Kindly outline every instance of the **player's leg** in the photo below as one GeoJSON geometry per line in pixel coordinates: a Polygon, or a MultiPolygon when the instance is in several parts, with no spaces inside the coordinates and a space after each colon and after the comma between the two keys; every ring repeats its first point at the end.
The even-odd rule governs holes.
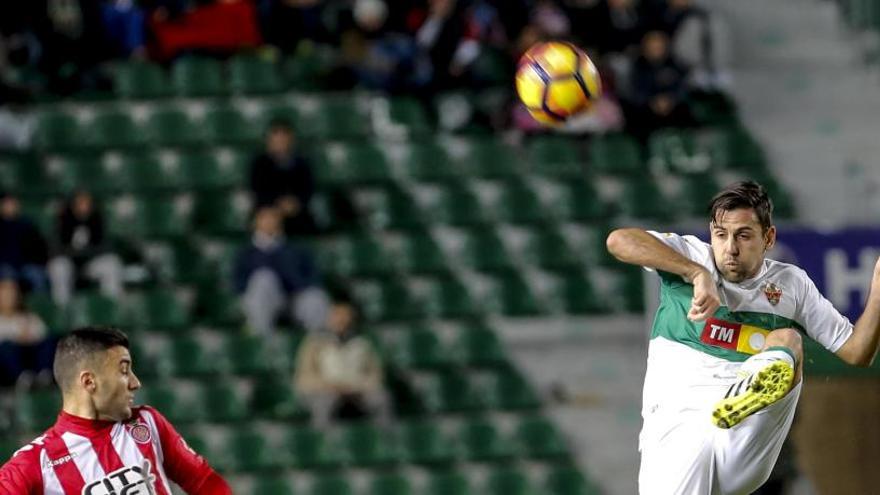
{"type": "Polygon", "coordinates": [[[738,372],[739,380],[731,384],[723,398],[716,404],[712,413],[712,420],[719,428],[731,428],[753,414],[785,397],[794,384],[800,380],[800,371],[802,364],[802,346],[800,334],[792,329],[780,329],[772,332],[767,336],[763,350],[745,361],[738,372]]]}
{"type": "Polygon", "coordinates": [[[664,412],[659,410],[643,412],[645,421],[639,440],[641,459],[638,482],[640,495],[675,495],[710,494],[715,478],[713,430],[718,430],[705,420],[705,415],[694,412],[664,412]]]}
{"type": "Polygon", "coordinates": [[[791,427],[802,385],[799,381],[784,398],[758,412],[747,420],[730,429],[719,429],[713,427],[715,439],[715,458],[716,480],[714,488],[716,492],[728,494],[745,494],[752,493],[766,481],[775,465],[783,444],[791,427]]]}

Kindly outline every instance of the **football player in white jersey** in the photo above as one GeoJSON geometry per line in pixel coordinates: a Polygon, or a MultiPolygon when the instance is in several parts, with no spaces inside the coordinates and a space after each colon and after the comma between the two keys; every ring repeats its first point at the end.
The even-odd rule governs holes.
{"type": "Polygon", "coordinates": [[[776,240],[776,229],[772,222],[772,203],[763,187],[753,181],[735,183],[716,195],[709,206],[710,245],[693,236],[682,236],[628,228],[614,230],[607,238],[608,251],[619,260],[657,271],[660,278],[660,302],[652,328],[643,396],[639,490],[642,495],[750,494],[767,480],[791,425],[802,382],[802,337],[811,337],[850,365],[867,366],[874,361],[880,340],[880,260],[875,267],[864,312],[854,325],[824,298],[804,271],[795,266],[764,258],[776,240]]]}

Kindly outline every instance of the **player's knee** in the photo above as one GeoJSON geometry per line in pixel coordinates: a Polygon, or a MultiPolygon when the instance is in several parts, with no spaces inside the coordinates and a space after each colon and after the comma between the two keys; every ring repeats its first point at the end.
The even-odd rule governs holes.
{"type": "Polygon", "coordinates": [[[776,329],[770,333],[766,341],[765,347],[782,346],[791,350],[799,360],[802,355],[802,339],[801,335],[797,330],[790,328],[776,329]]]}

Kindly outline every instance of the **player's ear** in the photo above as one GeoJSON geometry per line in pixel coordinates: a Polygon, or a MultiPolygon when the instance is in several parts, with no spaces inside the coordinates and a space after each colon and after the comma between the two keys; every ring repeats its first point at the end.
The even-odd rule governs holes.
{"type": "Polygon", "coordinates": [[[91,371],[84,370],[79,372],[79,384],[81,388],[91,393],[95,391],[97,386],[95,374],[91,371]]]}
{"type": "Polygon", "coordinates": [[[775,226],[770,226],[767,230],[764,235],[765,247],[765,251],[772,249],[775,244],[776,240],[776,235],[777,231],[775,226]]]}

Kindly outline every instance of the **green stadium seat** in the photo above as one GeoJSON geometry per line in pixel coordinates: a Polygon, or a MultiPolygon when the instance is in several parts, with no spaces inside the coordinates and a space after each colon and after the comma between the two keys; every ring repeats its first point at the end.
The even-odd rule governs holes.
{"type": "Polygon", "coordinates": [[[729,96],[722,92],[707,93],[703,92],[694,92],[689,95],[688,102],[688,108],[695,121],[701,126],[722,125],[732,124],[738,120],[737,113],[737,109],[734,101],[729,96]]]}
{"type": "Polygon", "coordinates": [[[249,117],[233,105],[226,103],[211,106],[207,109],[204,121],[204,131],[206,139],[211,143],[218,144],[228,144],[256,146],[260,141],[264,131],[260,123],[249,117]]]}
{"type": "Polygon", "coordinates": [[[0,436],[0,459],[8,460],[12,457],[14,453],[24,446],[23,442],[19,442],[16,438],[12,436],[0,436]]]}
{"type": "Polygon", "coordinates": [[[546,221],[548,213],[547,209],[542,203],[537,193],[525,182],[518,179],[504,181],[496,209],[497,213],[495,216],[500,220],[517,224],[540,223],[546,221]]]}
{"type": "Polygon", "coordinates": [[[456,471],[448,472],[436,472],[432,474],[427,483],[426,491],[426,495],[471,495],[474,493],[468,479],[463,473],[456,471]]]}
{"type": "Polygon", "coordinates": [[[170,84],[164,70],[158,65],[150,62],[140,61],[129,61],[127,62],[119,62],[115,65],[113,73],[114,81],[114,91],[118,97],[130,99],[144,99],[163,98],[169,96],[171,92],[170,84]]]}
{"type": "Polygon", "coordinates": [[[61,397],[57,390],[39,390],[31,392],[17,399],[15,404],[17,428],[18,431],[42,431],[49,428],[55,421],[61,409],[61,397]]]}
{"type": "Polygon", "coordinates": [[[465,284],[450,272],[446,272],[425,281],[425,292],[421,298],[425,303],[427,314],[443,318],[457,318],[473,316],[478,314],[483,310],[475,304],[473,295],[465,284]]]}
{"type": "MultiPolygon", "coordinates": [[[[301,469],[325,469],[337,467],[343,464],[339,449],[329,443],[326,437],[321,431],[307,427],[295,427],[288,430],[285,435],[283,445],[285,445],[295,467],[301,469]]],[[[327,495],[336,495],[331,490],[327,495]]]]}
{"type": "Polygon", "coordinates": [[[487,224],[491,219],[477,195],[469,186],[461,184],[453,184],[440,189],[439,194],[434,203],[426,205],[426,210],[435,222],[457,225],[487,224]]]}
{"type": "Polygon", "coordinates": [[[146,378],[148,382],[152,383],[152,379],[159,376],[159,361],[156,357],[154,352],[148,350],[139,337],[139,334],[135,333],[129,336],[130,346],[130,353],[134,360],[133,364],[133,368],[138,376],[143,379],[146,378]]]}
{"type": "Polygon", "coordinates": [[[203,285],[198,292],[197,299],[198,314],[201,316],[201,320],[210,325],[222,327],[233,327],[239,324],[242,320],[242,314],[238,298],[226,285],[226,281],[217,281],[209,285],[203,285]]]}
{"type": "Polygon", "coordinates": [[[546,495],[598,495],[603,492],[592,482],[585,477],[577,467],[563,465],[552,468],[546,476],[544,486],[546,495]]]}
{"type": "Polygon", "coordinates": [[[607,213],[607,209],[593,184],[583,180],[573,180],[562,185],[557,196],[552,202],[553,208],[561,218],[583,222],[597,221],[603,218],[607,213]]]}
{"type": "Polygon", "coordinates": [[[404,271],[412,273],[436,273],[448,271],[449,261],[430,231],[424,230],[409,231],[402,239],[402,249],[398,259],[404,271]]]}
{"type": "Polygon", "coordinates": [[[127,318],[130,323],[130,327],[154,330],[167,330],[171,331],[182,330],[190,324],[191,318],[188,306],[179,299],[172,289],[157,289],[142,292],[132,293],[127,296],[127,306],[128,314],[127,318]]]}
{"type": "Polygon", "coordinates": [[[495,462],[503,462],[508,461],[515,457],[516,452],[513,444],[499,433],[495,425],[487,419],[476,418],[468,420],[462,424],[459,434],[461,443],[466,457],[469,461],[480,462],[488,461],[495,462]]]}
{"type": "Polygon", "coordinates": [[[400,460],[400,452],[394,436],[371,424],[352,424],[344,427],[341,433],[342,442],[346,450],[346,457],[351,464],[359,466],[387,466],[395,464],[400,460]]]}
{"type": "Polygon", "coordinates": [[[532,485],[528,477],[522,470],[511,466],[501,468],[490,473],[485,484],[483,492],[486,495],[536,495],[539,493],[532,485]]]}
{"type": "Polygon", "coordinates": [[[354,495],[355,491],[347,478],[342,475],[336,474],[329,474],[318,477],[313,482],[309,494],[312,495],[354,495]]]}
{"type": "Polygon", "coordinates": [[[401,441],[405,454],[405,459],[411,463],[435,467],[439,465],[448,465],[455,461],[456,453],[452,443],[440,429],[434,421],[426,419],[418,419],[401,424],[401,441]]]}
{"type": "Polygon", "coordinates": [[[35,132],[34,141],[38,148],[50,150],[60,150],[72,148],[82,145],[82,141],[85,137],[81,125],[73,114],[60,110],[44,110],[39,113],[37,127],[35,132]]]}
{"type": "Polygon", "coordinates": [[[514,265],[510,255],[499,235],[494,230],[477,228],[470,231],[465,240],[462,258],[464,263],[480,271],[493,272],[504,271],[512,269],[514,265]]]}
{"type": "Polygon", "coordinates": [[[531,164],[531,169],[541,175],[564,177],[577,177],[583,175],[584,169],[584,161],[580,158],[576,142],[571,138],[560,136],[536,136],[528,143],[528,154],[531,164]]]}
{"type": "Polygon", "coordinates": [[[594,138],[589,147],[589,161],[593,172],[605,174],[639,174],[647,171],[646,165],[640,145],[630,136],[623,134],[611,134],[594,138]]]}
{"type": "Polygon", "coordinates": [[[212,192],[197,194],[194,209],[194,220],[197,231],[207,234],[240,238],[250,229],[251,202],[247,193],[237,192],[232,194],[225,192],[212,192]]]}
{"type": "Polygon", "coordinates": [[[399,320],[417,318],[425,315],[422,301],[417,300],[408,288],[398,280],[391,279],[380,282],[368,282],[356,285],[355,292],[357,299],[361,305],[366,318],[371,321],[399,320]]]}
{"type": "Polygon", "coordinates": [[[188,376],[206,376],[215,374],[220,371],[220,364],[216,356],[206,350],[200,340],[188,335],[175,337],[171,342],[171,347],[165,358],[169,361],[166,365],[173,375],[188,376]]]}
{"type": "Polygon", "coordinates": [[[176,106],[168,106],[154,109],[146,124],[146,131],[151,144],[170,146],[193,146],[203,143],[204,137],[202,132],[203,128],[200,122],[188,115],[186,111],[176,106]]]}
{"type": "Polygon", "coordinates": [[[124,107],[112,107],[104,110],[96,114],[93,120],[86,124],[80,133],[78,145],[94,147],[99,149],[112,148],[141,147],[148,143],[148,134],[142,126],[136,122],[124,107]]]}
{"type": "Polygon", "coordinates": [[[401,473],[384,473],[376,476],[371,480],[367,493],[370,495],[411,495],[414,493],[412,485],[407,477],[401,473]]]}
{"type": "Polygon", "coordinates": [[[313,138],[326,139],[342,139],[363,138],[370,134],[371,128],[368,103],[355,97],[339,95],[331,96],[310,96],[296,102],[295,125],[304,142],[313,138]]]}
{"type": "Polygon", "coordinates": [[[292,387],[292,381],[288,376],[281,377],[276,374],[269,374],[254,381],[254,386],[251,398],[250,410],[256,415],[267,419],[300,421],[308,418],[308,412],[297,399],[292,387]]]}
{"type": "Polygon", "coordinates": [[[49,294],[38,292],[33,292],[27,295],[27,307],[38,315],[42,319],[51,335],[63,335],[68,331],[66,314],[63,309],[55,304],[49,294]]]}
{"type": "Polygon", "coordinates": [[[58,188],[53,177],[49,174],[46,166],[40,161],[35,153],[26,153],[4,152],[0,154],[0,187],[8,190],[12,190],[23,196],[43,196],[57,192],[58,188]]]}
{"type": "Polygon", "coordinates": [[[243,54],[232,57],[228,62],[229,80],[229,88],[233,93],[246,95],[274,93],[284,90],[284,88],[279,69],[272,61],[253,55],[243,54]]]}
{"type": "Polygon", "coordinates": [[[506,410],[525,410],[534,409],[540,406],[540,400],[532,389],[531,386],[519,372],[513,367],[498,369],[494,374],[488,395],[488,402],[495,408],[506,410]]]}
{"type": "Polygon", "coordinates": [[[187,187],[193,190],[200,191],[223,189],[228,190],[243,186],[248,183],[248,176],[252,151],[238,148],[219,147],[208,150],[188,151],[179,154],[179,164],[180,172],[187,187]]]}
{"type": "Polygon", "coordinates": [[[208,421],[239,423],[249,418],[249,411],[247,406],[250,401],[236,388],[234,383],[210,380],[205,385],[200,392],[201,400],[204,405],[208,421]]]}
{"type": "Polygon", "coordinates": [[[392,97],[389,101],[389,115],[391,123],[399,126],[403,126],[406,130],[406,135],[411,138],[416,136],[425,134],[431,130],[424,106],[415,98],[407,97],[392,97]]]}
{"type": "Polygon", "coordinates": [[[119,302],[95,292],[87,291],[81,291],[75,294],[70,304],[70,323],[71,327],[77,327],[91,325],[121,326],[124,322],[123,311],[119,302]]]}
{"type": "Polygon", "coordinates": [[[270,372],[276,367],[275,355],[269,351],[265,337],[253,335],[236,335],[225,338],[224,346],[224,354],[230,362],[232,372],[238,375],[257,375],[270,372]]]}
{"type": "Polygon", "coordinates": [[[467,375],[456,371],[444,371],[435,375],[423,394],[429,409],[435,412],[449,413],[454,412],[469,412],[482,410],[485,406],[481,393],[473,387],[467,375]]]}
{"type": "Polygon", "coordinates": [[[580,270],[575,271],[563,270],[558,273],[558,285],[553,300],[560,301],[564,310],[570,314],[595,314],[606,313],[611,309],[600,293],[594,287],[588,274],[580,270]]]}
{"type": "Polygon", "coordinates": [[[170,198],[151,197],[147,199],[139,199],[132,197],[122,197],[106,207],[108,229],[111,234],[119,238],[174,238],[181,237],[191,232],[191,228],[193,209],[190,198],[184,196],[170,198]]]}
{"type": "Polygon", "coordinates": [[[23,217],[30,221],[43,233],[48,233],[55,232],[57,228],[59,209],[60,211],[60,201],[26,199],[21,201],[21,213],[23,217]]]}
{"type": "Polygon", "coordinates": [[[114,169],[105,165],[101,159],[100,155],[93,153],[74,152],[63,154],[46,157],[45,166],[62,191],[69,192],[79,189],[86,189],[98,195],[121,191],[126,184],[126,178],[119,168],[114,169]]]}
{"type": "Polygon", "coordinates": [[[563,437],[559,431],[549,420],[540,417],[524,418],[518,425],[514,434],[515,440],[519,446],[519,450],[524,457],[535,459],[562,459],[568,457],[569,453],[563,437]]]}
{"type": "Polygon", "coordinates": [[[108,153],[103,155],[102,160],[105,169],[119,169],[122,177],[125,182],[119,189],[125,191],[147,192],[151,193],[168,192],[180,190],[186,187],[182,176],[179,155],[174,152],[167,151],[155,153],[132,152],[120,153],[108,153]]]}
{"type": "Polygon", "coordinates": [[[494,283],[494,296],[500,305],[501,312],[506,315],[513,316],[522,316],[535,315],[539,314],[543,311],[542,304],[536,296],[521,274],[514,271],[501,271],[493,277],[494,283]]]}
{"type": "Polygon", "coordinates": [[[713,166],[719,169],[738,170],[751,174],[767,172],[768,168],[766,156],[761,146],[745,128],[739,125],[730,125],[716,128],[702,133],[698,144],[710,155],[713,166]]]}
{"type": "Polygon", "coordinates": [[[325,85],[324,81],[327,75],[331,73],[336,65],[337,53],[334,48],[315,45],[309,50],[301,50],[291,56],[287,56],[283,63],[282,70],[287,86],[294,90],[301,91],[313,91],[322,89],[325,85]]]}
{"type": "Polygon", "coordinates": [[[431,140],[426,142],[412,141],[406,145],[405,156],[405,165],[403,169],[407,177],[418,181],[429,182],[454,181],[459,179],[465,174],[459,165],[450,155],[444,142],[431,140]]]}
{"type": "Polygon", "coordinates": [[[402,344],[397,352],[395,361],[402,367],[421,368],[425,369],[449,367],[452,363],[451,356],[438,337],[436,329],[426,325],[417,325],[406,330],[402,337],[402,344]]]}
{"type": "MultiPolygon", "coordinates": [[[[158,381],[145,386],[138,391],[139,403],[155,407],[173,423],[192,423],[204,419],[204,409],[199,402],[187,394],[177,391],[174,386],[162,381],[158,381]]],[[[139,356],[133,356],[136,370],[139,356]]]]}
{"type": "Polygon", "coordinates": [[[358,210],[363,212],[372,226],[382,229],[392,228],[407,229],[419,228],[426,223],[426,217],[419,207],[411,193],[396,185],[389,185],[385,187],[372,188],[357,197],[358,210]]]}
{"type": "Polygon", "coordinates": [[[314,171],[317,183],[321,185],[342,185],[387,184],[393,181],[392,170],[384,155],[378,147],[372,144],[336,142],[332,142],[323,146],[318,154],[314,171]]]}
{"type": "Polygon", "coordinates": [[[689,175],[681,178],[681,191],[676,195],[675,202],[682,211],[686,214],[695,217],[704,218],[707,214],[709,204],[714,196],[721,187],[711,174],[701,174],[699,175],[689,175]]]}
{"type": "Polygon", "coordinates": [[[264,474],[256,478],[253,488],[254,492],[261,495],[295,495],[295,491],[291,482],[283,475],[266,475],[264,474]]]}
{"type": "Polygon", "coordinates": [[[578,268],[581,264],[581,260],[563,234],[556,228],[552,226],[534,228],[529,233],[523,254],[526,260],[543,268],[564,270],[578,268]]]}
{"type": "Polygon", "coordinates": [[[197,283],[210,274],[205,272],[210,268],[203,258],[194,240],[190,238],[185,237],[166,241],[159,241],[151,243],[147,253],[147,258],[161,280],[186,284],[197,283]]]}
{"type": "Polygon", "coordinates": [[[470,175],[487,178],[507,178],[519,175],[523,168],[522,152],[502,142],[493,136],[471,138],[464,148],[462,168],[470,175]]]}
{"type": "Polygon", "coordinates": [[[452,353],[463,365],[473,367],[496,367],[505,365],[508,360],[501,342],[494,330],[484,323],[463,324],[458,331],[458,336],[454,345],[454,349],[452,353]]]}
{"type": "Polygon", "coordinates": [[[331,251],[324,253],[333,260],[333,265],[330,271],[343,276],[387,276],[394,271],[391,257],[380,240],[361,234],[355,236],[339,238],[333,245],[331,251]]]}
{"type": "Polygon", "coordinates": [[[274,446],[272,441],[263,433],[252,427],[239,427],[231,429],[230,435],[226,440],[224,449],[230,455],[235,471],[242,471],[246,472],[276,470],[285,466],[287,461],[278,449],[274,446]]]}
{"type": "Polygon", "coordinates": [[[226,91],[222,65],[218,60],[196,57],[186,57],[177,60],[173,65],[171,74],[172,84],[177,94],[188,97],[197,96],[212,96],[223,95],[226,91]]]}
{"type": "Polygon", "coordinates": [[[629,217],[641,219],[648,219],[658,221],[669,221],[673,219],[672,209],[665,206],[671,204],[650,176],[645,177],[633,177],[625,183],[623,192],[617,203],[623,214],[629,217]]]}

